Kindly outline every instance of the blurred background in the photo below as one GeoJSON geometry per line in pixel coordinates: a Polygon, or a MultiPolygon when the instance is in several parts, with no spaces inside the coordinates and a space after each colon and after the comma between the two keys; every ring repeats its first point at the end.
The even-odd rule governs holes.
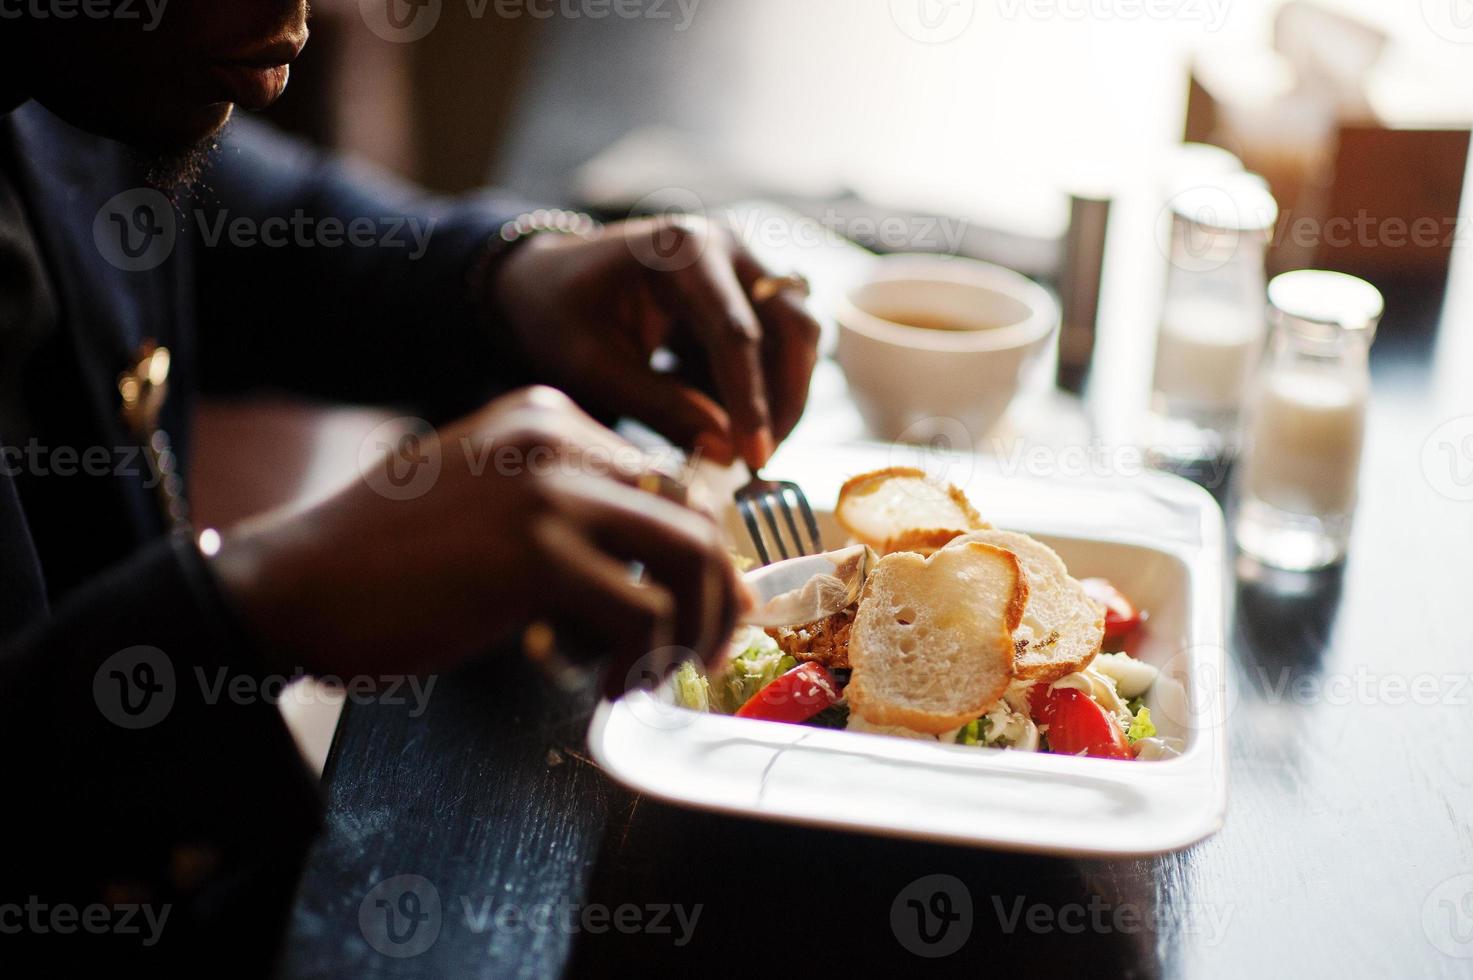
{"type": "MultiPolygon", "coordinates": [[[[625,7],[637,16],[620,16],[613,2],[432,0],[417,21],[437,20],[422,38],[387,40],[371,29],[362,7],[384,0],[317,0],[311,41],[285,98],[270,113],[281,125],[386,166],[437,190],[458,191],[490,181],[547,201],[581,203],[580,167],[631,134],[653,126],[663,130],[670,151],[712,168],[708,180],[818,196],[850,190],[881,203],[966,215],[1025,232],[1060,233],[1068,215],[1059,191],[1084,182],[1153,174],[1166,149],[1184,137],[1192,55],[1219,52],[1243,66],[1244,89],[1278,82],[1259,54],[1272,46],[1280,0],[727,0],[643,0],[625,7]]],[[[1473,14],[1455,0],[1326,0],[1317,6],[1353,16],[1393,38],[1365,88],[1394,125],[1467,124],[1473,107],[1473,14]]]]}

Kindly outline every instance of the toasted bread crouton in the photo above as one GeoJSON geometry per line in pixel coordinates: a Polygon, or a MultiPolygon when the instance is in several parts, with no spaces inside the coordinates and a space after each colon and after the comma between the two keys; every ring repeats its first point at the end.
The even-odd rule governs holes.
{"type": "Polygon", "coordinates": [[[1015,631],[1015,666],[1017,675],[1022,678],[1050,682],[1085,668],[1100,651],[1104,633],[1104,611],[1089,597],[1080,583],[1069,575],[1062,559],[1049,547],[1025,534],[995,530],[970,532],[947,547],[958,547],[970,543],[981,543],[1002,548],[1016,555],[1027,578],[1028,599],[1021,623],[1015,631]]]}
{"type": "Polygon", "coordinates": [[[884,554],[908,549],[930,554],[961,533],[989,527],[958,488],[932,478],[919,469],[896,467],[859,475],[847,481],[841,489],[835,512],[836,520],[857,540],[884,554]]]}
{"type": "Polygon", "coordinates": [[[1000,698],[1014,677],[1013,633],[1021,622],[1028,595],[1027,581],[1015,554],[980,542],[946,547],[928,558],[904,551],[882,558],[866,581],[851,635],[848,657],[853,671],[846,693],[851,709],[871,725],[900,726],[920,733],[939,734],[973,721],[1000,698]]]}
{"type": "Polygon", "coordinates": [[[883,548],[877,549],[881,555],[903,552],[912,552],[925,556],[929,556],[966,532],[954,530],[925,529],[908,531],[886,541],[883,548]]]}

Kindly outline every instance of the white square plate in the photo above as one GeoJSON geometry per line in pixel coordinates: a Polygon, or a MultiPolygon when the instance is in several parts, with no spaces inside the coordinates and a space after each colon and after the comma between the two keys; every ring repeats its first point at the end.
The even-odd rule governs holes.
{"type": "MultiPolygon", "coordinates": [[[[953,456],[938,474],[964,488],[982,515],[996,526],[1029,532],[1057,549],[1075,577],[1107,576],[1150,615],[1136,655],[1162,669],[1162,677],[1147,700],[1161,733],[1185,739],[1182,756],[1160,762],[1128,762],[966,747],[688,712],[665,705],[643,690],[598,707],[588,735],[592,754],[610,775],[631,788],[671,803],[761,819],[1002,849],[1084,856],[1148,855],[1183,848],[1219,830],[1226,808],[1225,660],[1223,518],[1209,494],[1184,480],[1155,473],[1100,480],[1047,480],[1004,474],[995,459],[953,456]]],[[[838,547],[845,539],[830,516],[839,488],[850,475],[908,462],[899,448],[863,446],[821,450],[786,449],[764,473],[801,484],[819,515],[826,547],[838,547]]],[[[748,545],[733,513],[729,525],[735,546],[748,545]]]]}

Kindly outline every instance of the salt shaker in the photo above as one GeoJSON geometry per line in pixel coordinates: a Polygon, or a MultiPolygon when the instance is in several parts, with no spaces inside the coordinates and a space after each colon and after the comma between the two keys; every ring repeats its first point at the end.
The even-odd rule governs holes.
{"type": "Polygon", "coordinates": [[[1233,455],[1242,401],[1263,347],[1265,329],[1263,310],[1265,252],[1279,211],[1262,178],[1244,172],[1206,177],[1197,186],[1176,191],[1171,201],[1170,264],[1157,342],[1148,444],[1153,463],[1171,468],[1215,461],[1233,455]]]}
{"type": "Polygon", "coordinates": [[[1380,292],[1366,281],[1340,273],[1304,269],[1276,277],[1268,287],[1270,341],[1253,387],[1236,490],[1235,536],[1242,550],[1270,566],[1301,572],[1337,563],[1346,553],[1355,508],[1369,387],[1368,353],[1385,306],[1380,292]]]}

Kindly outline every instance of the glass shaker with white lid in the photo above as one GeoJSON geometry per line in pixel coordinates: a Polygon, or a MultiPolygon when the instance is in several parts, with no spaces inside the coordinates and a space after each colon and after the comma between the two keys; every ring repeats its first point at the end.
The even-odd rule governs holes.
{"type": "Polygon", "coordinates": [[[1265,252],[1278,216],[1278,208],[1263,179],[1251,173],[1206,176],[1195,186],[1176,190],[1171,200],[1170,261],[1156,351],[1148,445],[1153,463],[1170,468],[1220,460],[1233,455],[1242,402],[1263,347],[1265,328],[1263,313],[1265,252]]]}
{"type": "Polygon", "coordinates": [[[1351,275],[1307,269],[1280,275],[1268,287],[1271,339],[1255,383],[1245,429],[1245,443],[1236,482],[1235,536],[1241,549],[1269,566],[1299,571],[1326,567],[1345,556],[1355,509],[1370,379],[1368,356],[1385,304],[1377,288],[1351,275]]]}

